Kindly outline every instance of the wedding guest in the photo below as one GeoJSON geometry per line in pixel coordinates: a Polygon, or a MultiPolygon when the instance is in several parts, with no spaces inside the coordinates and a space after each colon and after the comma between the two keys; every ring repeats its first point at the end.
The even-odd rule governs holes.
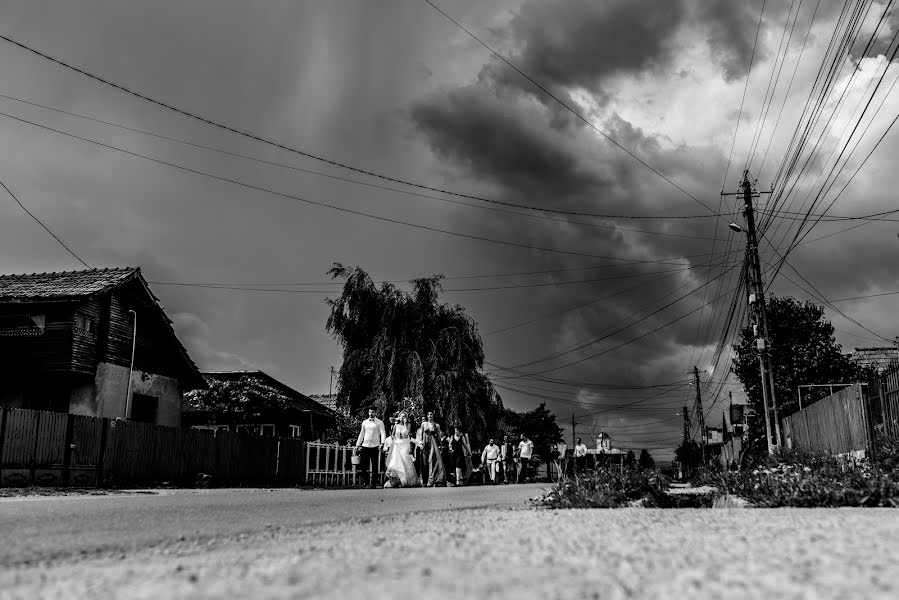
{"type": "Polygon", "coordinates": [[[521,434],[518,446],[518,451],[520,462],[520,469],[518,475],[518,483],[526,483],[530,477],[530,460],[533,454],[533,442],[529,440],[525,434],[521,434]]]}
{"type": "Polygon", "coordinates": [[[554,462],[560,479],[564,477],[566,472],[566,462],[567,444],[563,441],[559,441],[556,446],[556,455],[554,458],[554,462]]]}
{"type": "Polygon", "coordinates": [[[461,427],[455,427],[453,435],[449,439],[450,463],[454,469],[455,479],[455,485],[460,486],[464,484],[467,475],[466,471],[471,472],[470,459],[471,451],[461,427]]]}
{"type": "Polygon", "coordinates": [[[446,472],[441,450],[441,442],[442,438],[440,426],[434,420],[434,411],[429,411],[419,430],[418,441],[420,452],[420,471],[422,482],[428,487],[446,485],[446,472]]]}
{"type": "Polygon", "coordinates": [[[362,471],[363,487],[368,480],[368,487],[377,488],[376,481],[379,477],[379,452],[387,437],[384,423],[375,416],[375,410],[371,407],[368,411],[368,418],[363,421],[359,435],[356,442],[356,451],[361,454],[360,470],[362,471]]]}
{"type": "Polygon", "coordinates": [[[574,450],[574,454],[576,470],[577,473],[582,473],[586,471],[587,453],[588,450],[586,445],[582,443],[581,438],[577,438],[574,450]]]}
{"type": "Polygon", "coordinates": [[[482,470],[485,470],[489,483],[493,484],[497,483],[501,449],[494,443],[494,439],[491,438],[488,444],[481,453],[481,462],[482,470]]]}
{"type": "Polygon", "coordinates": [[[516,480],[515,461],[515,457],[516,451],[515,447],[509,439],[509,435],[504,435],[501,449],[500,462],[503,474],[503,483],[507,484],[516,480]]]}

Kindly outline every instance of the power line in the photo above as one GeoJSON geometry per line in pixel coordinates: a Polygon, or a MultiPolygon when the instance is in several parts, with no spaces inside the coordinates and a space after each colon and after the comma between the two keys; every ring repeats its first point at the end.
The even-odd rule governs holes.
{"type": "Polygon", "coordinates": [[[73,257],[86,268],[91,268],[89,264],[85,261],[77,254],[57,235],[42,221],[30,211],[8,187],[1,179],[0,184],[9,195],[24,212],[36,222],[68,252],[73,257]]]}
{"type": "MultiPolygon", "coordinates": [[[[670,237],[679,237],[693,239],[711,239],[701,236],[621,227],[617,225],[611,225],[573,220],[538,213],[543,211],[539,208],[510,203],[503,203],[511,206],[531,210],[533,213],[523,213],[490,206],[484,206],[436,196],[358,180],[277,162],[160,134],[96,118],[0,93],[0,98],[11,100],[28,105],[135,133],[237,158],[339,181],[411,196],[478,209],[514,215],[526,218],[545,220],[587,227],[670,237]]],[[[612,220],[617,219],[676,219],[681,220],[711,217],[715,215],[651,215],[619,215],[592,213],[592,217],[612,220]]]]}
{"type": "Polygon", "coordinates": [[[275,190],[203,171],[128,150],[31,121],[5,113],[0,112],[2,116],[82,141],[93,144],[180,170],[202,176],[303,203],[376,220],[467,239],[543,252],[621,261],[631,263],[680,264],[672,261],[689,257],[678,257],[665,260],[635,259],[598,255],[581,252],[555,249],[519,243],[452,231],[439,228],[386,217],[312,200],[295,195],[279,192],[275,190]]]}
{"type": "MultiPolygon", "coordinates": [[[[421,184],[369,170],[360,168],[338,161],[304,151],[219,122],[134,90],[72,65],[4,35],[0,34],[0,39],[60,66],[132,96],[203,123],[270,146],[308,158],[375,178],[412,187],[478,201],[542,212],[576,216],[597,217],[602,215],[579,211],[570,211],[530,206],[486,198],[421,184]]],[[[622,146],[609,138],[614,143],[657,174],[720,218],[714,211],[622,146]]]]}

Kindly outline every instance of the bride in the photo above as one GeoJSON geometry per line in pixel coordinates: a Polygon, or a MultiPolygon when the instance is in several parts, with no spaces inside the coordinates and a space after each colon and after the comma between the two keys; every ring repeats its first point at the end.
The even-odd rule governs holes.
{"type": "Polygon", "coordinates": [[[415,469],[412,448],[411,432],[406,413],[401,411],[394,424],[391,433],[392,443],[389,450],[386,465],[386,472],[387,480],[383,487],[407,487],[419,485],[419,479],[415,469]]]}

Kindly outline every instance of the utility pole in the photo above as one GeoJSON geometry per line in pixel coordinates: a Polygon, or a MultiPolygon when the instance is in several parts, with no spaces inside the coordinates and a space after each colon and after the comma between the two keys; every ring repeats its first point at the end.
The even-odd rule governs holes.
{"type": "Polygon", "coordinates": [[[572,412],[571,424],[572,426],[572,447],[573,449],[576,444],[576,439],[575,428],[578,423],[575,422],[575,419],[574,412],[572,412]]]}
{"type": "Polygon", "coordinates": [[[333,395],[332,391],[333,387],[333,382],[335,373],[335,369],[332,365],[330,368],[330,372],[329,393],[329,398],[333,395]]]}
{"type": "Polygon", "coordinates": [[[701,398],[700,381],[698,368],[694,365],[694,383],[696,391],[696,408],[698,415],[698,421],[700,429],[701,443],[703,466],[706,464],[706,434],[704,416],[704,412],[701,398]]]}
{"type": "Polygon", "coordinates": [[[691,466],[687,460],[690,446],[688,443],[690,439],[690,420],[688,410],[688,406],[684,405],[682,410],[683,422],[683,454],[682,456],[684,460],[681,461],[681,474],[682,476],[687,474],[688,470],[691,466]]]}
{"type": "Polygon", "coordinates": [[[746,230],[733,223],[729,227],[735,231],[745,231],[747,238],[747,258],[749,265],[749,301],[752,317],[752,324],[755,337],[755,347],[759,357],[759,362],[766,438],[768,453],[772,454],[780,439],[780,430],[773,373],[770,362],[769,345],[770,336],[768,328],[766,306],[764,298],[764,285],[758,251],[758,242],[754,216],[753,197],[758,196],[758,192],[753,190],[747,169],[741,183],[741,191],[737,195],[743,196],[746,230]],[[773,418],[774,424],[772,428],[771,422],[773,418]]]}

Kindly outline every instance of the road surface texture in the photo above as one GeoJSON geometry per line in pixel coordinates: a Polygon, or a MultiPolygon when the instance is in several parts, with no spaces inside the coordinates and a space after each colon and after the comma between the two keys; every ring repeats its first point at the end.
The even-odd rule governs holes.
{"type": "Polygon", "coordinates": [[[359,598],[603,598],[899,598],[899,511],[888,509],[641,509],[548,511],[529,509],[525,498],[537,494],[540,485],[426,490],[288,491],[216,491],[128,497],[11,499],[0,501],[0,557],[0,598],[359,598]]]}

